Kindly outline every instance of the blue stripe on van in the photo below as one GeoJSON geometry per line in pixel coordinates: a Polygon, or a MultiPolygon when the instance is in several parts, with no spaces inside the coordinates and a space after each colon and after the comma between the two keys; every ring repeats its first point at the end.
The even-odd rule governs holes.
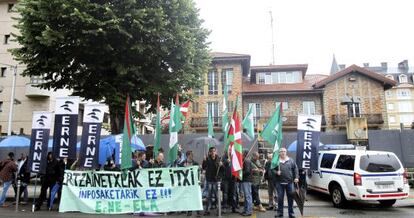
{"type": "MultiPolygon", "coordinates": [[[[400,176],[403,174],[395,173],[385,173],[383,174],[363,174],[360,176],[365,177],[369,177],[386,176],[400,176]]],[[[323,170],[320,172],[324,173],[333,174],[349,176],[353,176],[353,174],[343,173],[339,172],[327,171],[323,170]]]]}
{"type": "Polygon", "coordinates": [[[383,176],[400,176],[403,174],[393,173],[387,173],[383,174],[364,174],[360,176],[366,177],[370,177],[383,176]]]}
{"type": "Polygon", "coordinates": [[[325,173],[333,174],[342,175],[349,176],[353,176],[353,174],[344,173],[329,171],[325,171],[323,170],[320,172],[325,173]]]}

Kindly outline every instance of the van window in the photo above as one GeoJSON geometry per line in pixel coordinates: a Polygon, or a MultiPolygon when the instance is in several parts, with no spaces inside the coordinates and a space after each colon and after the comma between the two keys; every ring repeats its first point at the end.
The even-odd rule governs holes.
{"type": "Polygon", "coordinates": [[[398,170],[402,167],[401,166],[398,160],[395,156],[396,155],[384,154],[379,154],[375,155],[365,155],[361,156],[360,163],[360,168],[368,172],[393,172],[398,170]]]}
{"type": "Polygon", "coordinates": [[[323,168],[330,168],[328,169],[332,168],[332,166],[336,156],[336,154],[332,154],[326,153],[324,154],[323,154],[320,167],[323,168]]]}
{"type": "Polygon", "coordinates": [[[354,170],[355,156],[353,155],[340,155],[337,162],[336,167],[338,169],[350,170],[354,170]]]}

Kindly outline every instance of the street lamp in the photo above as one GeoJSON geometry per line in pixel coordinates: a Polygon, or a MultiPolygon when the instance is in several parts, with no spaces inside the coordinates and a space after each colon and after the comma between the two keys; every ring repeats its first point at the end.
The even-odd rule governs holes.
{"type": "Polygon", "coordinates": [[[9,67],[14,69],[13,72],[12,87],[10,99],[10,107],[8,121],[8,129],[7,136],[10,136],[11,134],[13,113],[15,100],[15,94],[17,70],[17,65],[13,65],[1,63],[0,64],[4,65],[9,66],[9,67]]]}

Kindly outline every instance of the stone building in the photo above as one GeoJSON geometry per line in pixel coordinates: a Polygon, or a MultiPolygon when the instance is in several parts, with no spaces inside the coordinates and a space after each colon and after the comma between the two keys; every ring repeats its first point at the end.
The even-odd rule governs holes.
{"type": "Polygon", "coordinates": [[[335,130],[344,129],[346,126],[346,120],[349,115],[346,105],[341,105],[344,101],[344,99],[349,99],[356,103],[356,110],[357,116],[366,117],[369,129],[387,129],[387,114],[385,101],[384,90],[388,90],[394,86],[397,83],[381,74],[363,68],[356,65],[352,65],[338,72],[332,74],[328,77],[312,85],[314,89],[323,89],[322,101],[323,103],[323,114],[325,118],[327,130],[335,130]]]}

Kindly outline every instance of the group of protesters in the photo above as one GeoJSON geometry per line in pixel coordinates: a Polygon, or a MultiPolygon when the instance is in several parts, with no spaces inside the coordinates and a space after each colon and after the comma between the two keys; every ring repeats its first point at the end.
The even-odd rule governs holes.
{"type": "MultiPolygon", "coordinates": [[[[264,164],[261,163],[258,152],[253,152],[243,151],[243,166],[241,179],[236,178],[232,174],[230,157],[226,153],[220,158],[215,147],[208,148],[208,154],[204,157],[201,165],[195,161],[192,151],[189,150],[184,153],[181,148],[178,151],[177,160],[167,165],[164,159],[164,151],[160,148],[156,157],[151,158],[147,158],[145,152],[134,152],[132,155],[132,166],[131,170],[147,168],[181,167],[190,166],[200,166],[200,172],[203,172],[204,180],[202,193],[206,201],[203,215],[207,216],[210,215],[212,209],[217,208],[220,204],[223,213],[239,213],[243,216],[251,216],[254,210],[262,212],[269,210],[277,210],[276,217],[283,217],[283,210],[284,196],[286,192],[288,203],[288,209],[289,217],[294,218],[292,193],[294,189],[293,184],[298,182],[299,176],[297,167],[294,161],[287,156],[285,147],[280,149],[279,158],[279,166],[273,169],[271,168],[272,154],[268,154],[264,164]],[[260,187],[263,183],[267,183],[268,199],[268,207],[264,209],[260,196],[260,187]],[[222,201],[218,204],[219,196],[218,198],[219,185],[222,193],[222,201]],[[240,203],[243,199],[243,208],[239,208],[240,203]]],[[[12,184],[15,189],[17,197],[16,180],[20,180],[20,191],[19,196],[24,193],[22,204],[27,204],[27,187],[31,178],[30,173],[27,168],[27,156],[22,154],[21,158],[16,162],[13,153],[9,153],[8,159],[0,162],[0,179],[3,184],[2,194],[0,198],[0,206],[6,207],[5,201],[7,191],[12,184]]],[[[58,188],[56,201],[60,201],[60,196],[65,169],[69,169],[73,170],[77,169],[77,160],[73,161],[69,161],[65,158],[57,160],[50,151],[47,156],[46,173],[41,176],[41,190],[35,205],[35,210],[39,210],[46,199],[48,189],[49,190],[48,207],[50,209],[52,205],[50,200],[53,188],[58,188]]],[[[120,170],[111,157],[103,167],[104,170],[115,171],[120,170]]],[[[191,216],[193,212],[189,211],[186,215],[191,216]]],[[[201,215],[201,211],[197,211],[197,215],[201,215]]]]}
{"type": "Polygon", "coordinates": [[[298,169],[295,162],[287,156],[287,152],[285,148],[280,148],[279,159],[279,166],[273,169],[271,168],[272,154],[268,154],[264,164],[261,164],[258,152],[252,152],[251,156],[247,150],[243,151],[243,166],[241,179],[234,177],[231,171],[231,162],[226,153],[221,159],[217,154],[216,148],[212,147],[209,150],[208,155],[203,161],[202,168],[205,172],[206,185],[204,189],[206,193],[207,201],[203,215],[210,215],[210,211],[217,202],[217,194],[219,181],[221,186],[221,190],[223,194],[222,208],[224,213],[228,212],[239,213],[243,216],[251,216],[254,210],[262,212],[269,210],[277,210],[276,217],[283,217],[284,195],[286,194],[288,201],[288,212],[290,218],[294,217],[292,193],[294,189],[293,183],[299,183],[299,178],[298,169]],[[259,189],[263,182],[267,182],[268,188],[268,207],[264,208],[261,201],[259,189]],[[240,199],[244,199],[243,208],[238,212],[240,199]],[[277,201],[277,206],[274,202],[277,201]]]}

